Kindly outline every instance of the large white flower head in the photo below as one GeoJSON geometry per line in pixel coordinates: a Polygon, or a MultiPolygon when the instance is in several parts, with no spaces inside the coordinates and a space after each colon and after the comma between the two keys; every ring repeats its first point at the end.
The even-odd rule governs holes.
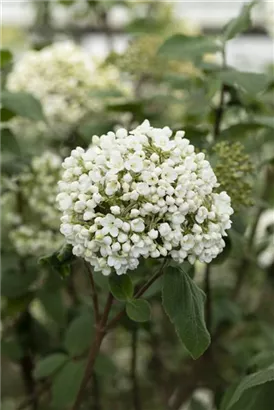
{"type": "Polygon", "coordinates": [[[118,275],[137,268],[141,257],[148,258],[170,257],[180,263],[187,259],[192,263],[197,260],[208,263],[223,250],[225,243],[222,238],[231,225],[230,216],[233,212],[230,203],[230,198],[225,192],[214,193],[219,184],[210,165],[203,153],[196,154],[194,148],[184,136],[183,130],[174,134],[169,127],[152,128],[147,120],[129,133],[124,129],[119,129],[116,133],[110,132],[100,137],[94,136],[91,145],[86,151],[79,147],[71,152],[71,156],[65,159],[63,163],[64,173],[59,185],[60,192],[57,197],[59,209],[63,211],[61,230],[67,242],[73,245],[73,253],[89,262],[97,270],[108,276],[113,268],[118,275]]]}
{"type": "Polygon", "coordinates": [[[17,117],[11,121],[14,131],[21,136],[24,129],[24,135],[31,136],[43,135],[62,138],[68,134],[87,113],[100,109],[100,104],[98,100],[91,97],[90,90],[112,87],[116,88],[119,83],[119,71],[112,66],[99,68],[85,50],[71,42],[59,42],[44,48],[40,51],[29,51],[16,63],[7,80],[7,89],[15,92],[22,91],[31,93],[41,102],[48,124],[41,122],[35,123],[26,119],[17,117]]]}

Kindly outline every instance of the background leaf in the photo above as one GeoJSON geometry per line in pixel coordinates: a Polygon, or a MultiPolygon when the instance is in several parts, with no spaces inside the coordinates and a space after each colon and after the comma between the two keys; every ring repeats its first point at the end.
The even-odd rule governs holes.
{"type": "Polygon", "coordinates": [[[253,7],[257,2],[253,1],[248,4],[244,5],[242,9],[240,15],[235,18],[232,19],[226,26],[224,30],[224,36],[225,40],[229,40],[241,33],[247,30],[251,25],[251,18],[250,14],[253,7]]]}
{"type": "Polygon", "coordinates": [[[38,379],[46,378],[54,373],[64,365],[68,360],[68,356],[64,354],[60,353],[57,353],[50,355],[38,361],[35,368],[34,373],[34,377],[38,379]]]}
{"type": "Polygon", "coordinates": [[[79,389],[81,381],[83,377],[86,363],[83,361],[71,361],[66,364],[58,373],[53,379],[52,388],[52,405],[59,410],[64,409],[73,404],[79,389]]]}
{"type": "Polygon", "coordinates": [[[2,106],[10,110],[18,115],[31,119],[35,121],[44,121],[45,119],[42,108],[41,103],[32,95],[28,93],[24,92],[10,92],[6,90],[2,92],[2,106]]]}
{"type": "Polygon", "coordinates": [[[256,407],[243,407],[243,404],[239,404],[240,400],[246,403],[249,401],[249,406],[256,401],[257,405],[261,403],[260,405],[266,410],[271,407],[263,407],[262,402],[263,395],[267,399],[267,403],[270,403],[269,399],[266,396],[265,392],[263,392],[264,388],[260,385],[269,384],[266,387],[267,392],[272,392],[272,400],[274,397],[273,391],[274,383],[274,367],[270,368],[263,370],[245,377],[242,380],[235,389],[229,401],[228,401],[224,410],[249,410],[256,409],[256,407]],[[248,395],[244,397],[247,392],[248,395]],[[252,389],[255,388],[255,390],[252,389]]]}
{"type": "Polygon", "coordinates": [[[64,341],[64,345],[67,350],[71,356],[76,356],[82,354],[89,346],[91,342],[94,332],[94,321],[92,315],[87,313],[85,313],[80,316],[74,319],[70,324],[66,332],[64,341]]]}
{"type": "Polygon", "coordinates": [[[216,52],[220,50],[220,44],[217,43],[217,41],[210,37],[200,36],[188,36],[181,34],[176,34],[166,40],[159,48],[158,53],[161,56],[170,58],[176,60],[193,60],[197,58],[202,56],[207,53],[212,53],[216,52]]]}

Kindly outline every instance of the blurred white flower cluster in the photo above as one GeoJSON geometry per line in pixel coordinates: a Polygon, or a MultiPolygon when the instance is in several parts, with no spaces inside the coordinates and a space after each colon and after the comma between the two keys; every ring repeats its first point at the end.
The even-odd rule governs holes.
{"type": "Polygon", "coordinates": [[[50,137],[64,138],[71,132],[81,119],[89,113],[100,109],[102,103],[90,95],[91,90],[103,89],[111,87],[116,88],[119,83],[119,71],[113,66],[99,68],[92,60],[86,51],[71,42],[60,42],[44,48],[40,51],[28,51],[15,65],[7,80],[7,89],[14,92],[22,91],[30,93],[40,100],[48,124],[41,122],[35,123],[23,118],[15,118],[11,122],[14,131],[18,136],[34,137],[41,134],[50,137]]]}
{"type": "Polygon", "coordinates": [[[214,194],[214,188],[218,187],[216,177],[203,152],[196,154],[194,148],[184,136],[184,131],[173,132],[169,127],[153,128],[146,119],[140,126],[128,133],[126,129],[119,129],[116,133],[110,132],[100,137],[94,136],[92,145],[85,151],[79,147],[72,151],[70,156],[63,163],[64,172],[59,185],[60,192],[57,197],[59,209],[63,211],[61,230],[67,242],[73,245],[73,254],[82,257],[92,265],[96,271],[101,271],[105,275],[110,274],[113,267],[118,275],[137,268],[140,258],[156,258],[169,256],[180,263],[187,259],[191,264],[197,260],[208,263],[223,250],[225,243],[222,238],[231,225],[230,216],[233,212],[230,203],[230,197],[224,192],[214,194]]]}
{"type": "Polygon", "coordinates": [[[4,194],[2,203],[4,216],[10,227],[9,236],[16,250],[20,255],[24,256],[28,255],[39,256],[52,251],[61,246],[64,241],[59,232],[59,228],[60,214],[55,206],[55,200],[57,192],[57,182],[60,177],[62,158],[50,152],[46,152],[40,157],[34,157],[30,167],[21,173],[17,181],[17,189],[11,192],[4,194]],[[9,199],[12,198],[13,208],[10,207],[11,203],[9,199]]]}

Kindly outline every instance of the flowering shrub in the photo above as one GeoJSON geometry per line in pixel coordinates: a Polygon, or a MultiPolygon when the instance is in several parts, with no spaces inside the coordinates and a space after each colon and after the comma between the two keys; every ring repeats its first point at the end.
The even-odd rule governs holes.
{"type": "Polygon", "coordinates": [[[1,97],[2,213],[1,331],[2,335],[3,410],[96,410],[122,409],[143,410],[214,410],[273,410],[273,209],[273,75],[269,72],[240,71],[231,65],[227,43],[245,31],[247,41],[254,3],[245,4],[239,17],[233,18],[217,36],[200,35],[201,30],[190,35],[181,30],[178,19],[171,15],[172,2],[162,8],[162,2],[73,1],[35,2],[37,20],[34,30],[38,51],[28,52],[19,59],[6,49],[0,51],[3,91],[1,97]],[[83,49],[70,42],[41,47],[67,31],[79,44],[86,29],[90,40],[102,32],[111,51],[102,64],[95,64],[83,49]],[[113,7],[136,17],[133,22],[113,26],[113,7]],[[114,53],[118,43],[116,32],[130,39],[125,53],[114,53]],[[73,13],[74,21],[57,20],[54,9],[73,13]],[[119,78],[128,78],[129,93],[119,78]]]}

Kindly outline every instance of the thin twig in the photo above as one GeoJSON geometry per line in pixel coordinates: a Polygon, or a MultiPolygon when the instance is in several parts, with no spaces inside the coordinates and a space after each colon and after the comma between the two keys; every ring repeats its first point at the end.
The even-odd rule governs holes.
{"type": "Polygon", "coordinates": [[[88,272],[88,276],[90,281],[92,291],[91,295],[93,304],[95,319],[96,324],[98,324],[100,320],[100,315],[98,301],[98,297],[96,288],[93,276],[93,272],[92,272],[90,264],[85,261],[85,265],[88,272]]]}
{"type": "Polygon", "coordinates": [[[206,266],[204,284],[204,288],[206,295],[205,314],[205,318],[208,331],[211,333],[212,323],[212,297],[211,293],[210,274],[211,272],[209,263],[206,266]]]}
{"type": "Polygon", "coordinates": [[[132,354],[131,359],[131,369],[130,373],[132,384],[132,398],[133,410],[140,410],[142,409],[140,397],[140,396],[137,373],[137,356],[138,334],[138,330],[137,325],[133,327],[132,331],[132,335],[131,354],[132,354]]]}
{"type": "MultiPolygon", "coordinates": [[[[218,137],[219,137],[221,129],[221,124],[224,112],[224,104],[225,90],[225,86],[223,83],[221,86],[220,94],[220,98],[218,106],[216,110],[215,122],[214,124],[213,137],[215,141],[218,137]]],[[[223,45],[222,56],[222,66],[224,70],[226,67],[226,60],[225,45],[223,45]]]]}

